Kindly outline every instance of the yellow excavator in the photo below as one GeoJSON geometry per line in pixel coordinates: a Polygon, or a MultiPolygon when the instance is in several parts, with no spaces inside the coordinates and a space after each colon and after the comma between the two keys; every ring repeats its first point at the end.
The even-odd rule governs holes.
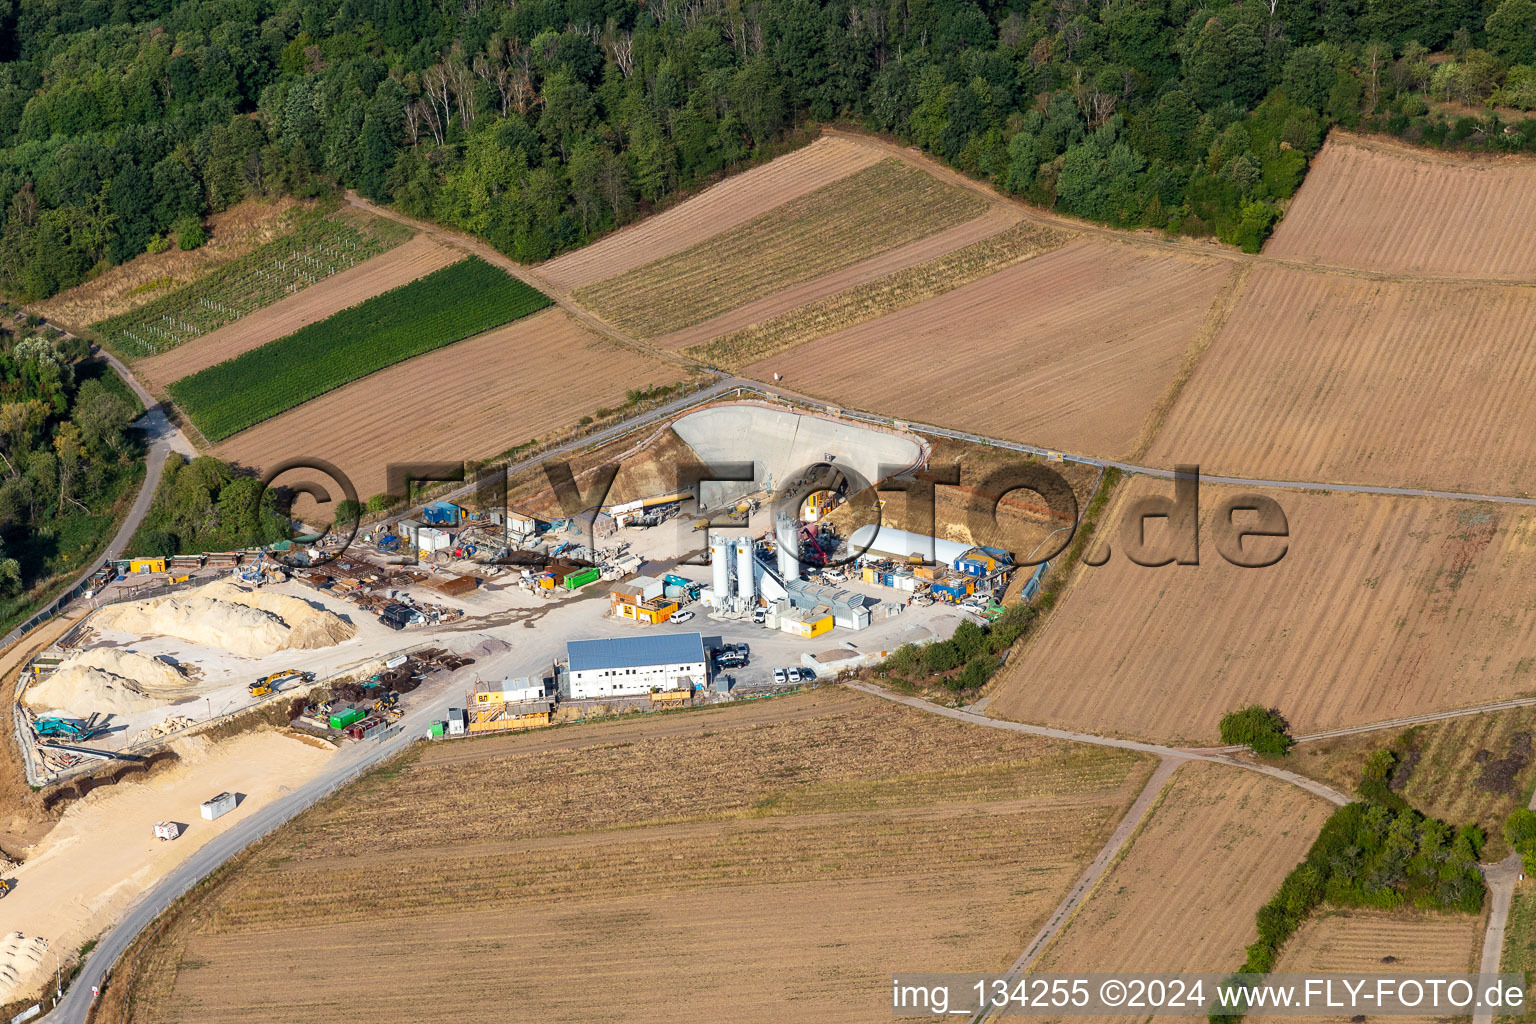
{"type": "Polygon", "coordinates": [[[14,883],[8,880],[0,879],[0,899],[7,895],[14,887],[14,883]]]}
{"type": "Polygon", "coordinates": [[[259,697],[272,693],[283,683],[291,680],[312,681],[314,677],[313,673],[297,670],[283,670],[263,677],[248,685],[248,692],[250,696],[259,697]]]}

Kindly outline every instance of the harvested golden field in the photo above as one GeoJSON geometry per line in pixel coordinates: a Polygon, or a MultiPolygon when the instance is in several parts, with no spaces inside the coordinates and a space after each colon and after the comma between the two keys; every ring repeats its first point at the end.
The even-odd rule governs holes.
{"type": "Polygon", "coordinates": [[[617,232],[593,244],[543,264],[538,272],[556,288],[572,289],[619,275],[677,252],[759,217],[782,204],[877,163],[884,156],[879,149],[844,138],[822,137],[807,146],[714,185],[695,198],[617,232]]]}
{"type": "Polygon", "coordinates": [[[1396,283],[1261,265],[1172,410],[1148,457],[1153,464],[1198,463],[1208,472],[1270,479],[1337,481],[1528,495],[1536,478],[1536,451],[1525,441],[1536,428],[1536,395],[1525,383],[1536,370],[1536,289],[1447,283],[1396,283]]]}
{"type": "Polygon", "coordinates": [[[682,376],[679,368],[641,355],[599,337],[555,307],[380,371],[240,432],[214,448],[214,455],[257,468],[299,456],[326,458],[350,476],[362,499],[385,490],[385,467],[392,462],[461,460],[491,457],[524,442],[570,426],[599,407],[622,405],[627,390],[673,382],[682,376]]]}
{"type": "Polygon", "coordinates": [[[50,321],[77,329],[126,312],[196,280],[224,264],[287,232],[292,222],[292,215],[303,207],[295,200],[285,197],[271,203],[247,200],[208,218],[208,242],[193,250],[183,251],[174,245],[162,253],[147,253],[107,270],[89,281],[31,305],[27,308],[50,321]]]}
{"type": "MultiPolygon", "coordinates": [[[[954,281],[950,288],[1007,264],[997,261],[999,251],[1032,255],[1029,241],[1045,238],[1049,230],[1038,224],[1021,225],[1022,210],[997,203],[975,218],[850,266],[758,299],[693,326],[658,337],[654,343],[672,349],[686,349],[693,355],[705,349],[704,343],[721,336],[746,331],[788,319],[803,307],[821,307],[828,301],[840,308],[848,308],[849,296],[868,295],[871,288],[892,288],[892,299],[915,293],[916,279],[928,279],[943,257],[952,257],[952,270],[971,276],[954,281]]],[[[891,311],[891,307],[870,312],[866,317],[891,311]]],[[[848,326],[856,320],[846,319],[836,326],[848,326]]],[[[1055,232],[1064,242],[1065,232],[1055,232]]]]}
{"type": "Polygon", "coordinates": [[[1229,970],[1243,962],[1245,947],[1257,939],[1254,914],[1304,856],[1334,806],[1284,782],[1243,769],[1206,762],[1189,762],[1178,768],[1149,815],[1113,865],[1031,967],[1031,973],[1070,972],[1213,972],[1229,970]]]}
{"type": "Polygon", "coordinates": [[[752,220],[678,252],[619,275],[574,290],[573,298],[619,328],[644,339],[701,323],[717,315],[790,286],[852,266],[861,261],[982,215],[989,202],[971,189],[943,182],[900,160],[890,158],[778,206],[752,220]]]}
{"type": "Polygon", "coordinates": [[[1138,478],[1125,485],[1104,516],[1114,554],[1103,568],[1082,567],[1040,632],[1011,658],[989,712],[1000,717],[1130,736],[1195,743],[1217,743],[1220,715],[1251,702],[1279,708],[1297,735],[1491,702],[1536,691],[1536,659],[1529,644],[1536,618],[1536,515],[1481,503],[1282,491],[1266,492],[1283,507],[1289,524],[1288,554],[1268,568],[1237,568],[1215,551],[1212,522],[1219,503],[1242,490],[1210,486],[1201,487],[1201,565],[1145,568],[1126,559],[1118,531],[1131,501],[1146,495],[1171,493],[1171,486],[1138,478]]]}
{"type": "Polygon", "coordinates": [[[398,246],[223,327],[164,352],[134,361],[135,374],[157,388],[287,335],[307,325],[460,260],[465,254],[422,233],[398,246]]]}
{"type": "Polygon", "coordinates": [[[1527,281],[1536,275],[1536,248],[1530,244],[1529,226],[1536,218],[1536,161],[1520,157],[1468,158],[1438,154],[1381,140],[1354,137],[1335,131],[1312,163],[1305,181],[1263,251],[1269,256],[1398,274],[1414,274],[1527,281]]]}
{"type": "MultiPolygon", "coordinates": [[[[932,298],[1067,243],[1068,234],[1027,221],[959,248],[942,249],[939,255],[803,305],[798,301],[784,307],[787,311],[763,320],[751,319],[746,326],[687,349],[685,353],[705,363],[733,369],[783,352],[807,341],[873,319],[932,298]]],[[[819,287],[837,274],[810,283],[819,287]]],[[[779,301],[797,289],[771,297],[779,301]]],[[[722,317],[700,327],[709,327],[722,317]]]]}
{"type": "MultiPolygon", "coordinates": [[[[1483,915],[1422,913],[1412,911],[1344,910],[1323,908],[1308,918],[1286,944],[1273,970],[1279,973],[1407,974],[1419,977],[1478,972],[1485,923],[1483,915]]],[[[1304,1016],[1255,1013],[1244,1018],[1251,1024],[1278,1024],[1290,1021],[1346,1021],[1348,1017],[1304,1016]]],[[[1425,1022],[1452,1018],[1429,1016],[1400,1016],[1392,1019],[1407,1022],[1425,1022]]]]}
{"type": "Polygon", "coordinates": [[[936,297],[752,364],[743,372],[765,381],[780,372],[786,386],[858,408],[1075,451],[1113,457],[1127,454],[1191,348],[1200,345],[1207,315],[1236,271],[1227,262],[1158,252],[1128,244],[1084,238],[936,297]]]}
{"type": "Polygon", "coordinates": [[[979,729],[845,691],[824,690],[771,702],[786,720],[746,707],[430,747],[373,775],[284,829],[187,907],[146,953],[134,987],[130,1020],[224,1022],[262,1015],[294,1024],[358,1016],[470,1022],[505,1020],[508,995],[544,1021],[671,1021],[679,1019],[866,1021],[885,1011],[891,970],[1001,968],[1009,963],[1095,853],[1151,772],[1150,758],[979,729]],[[282,986],[242,969],[254,947],[285,969],[282,986]],[[379,977],[408,977],[411,985],[379,985],[379,977]]]}
{"type": "Polygon", "coordinates": [[[1532,738],[1536,733],[1536,707],[1518,707],[1422,724],[1403,729],[1376,731],[1303,743],[1294,748],[1288,759],[1294,771],[1328,782],[1344,793],[1356,791],[1367,759],[1375,750],[1390,749],[1398,760],[1389,785],[1414,807],[1449,823],[1480,823],[1489,839],[1483,858],[1487,863],[1499,860],[1508,850],[1501,831],[1510,812],[1526,803],[1536,779],[1536,757],[1532,756],[1532,738]]]}

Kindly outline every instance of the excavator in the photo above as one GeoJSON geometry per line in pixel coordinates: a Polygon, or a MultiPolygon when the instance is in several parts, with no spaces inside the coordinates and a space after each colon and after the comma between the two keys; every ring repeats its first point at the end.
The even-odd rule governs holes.
{"type": "Polygon", "coordinates": [[[263,677],[248,685],[249,696],[258,697],[267,695],[273,692],[282,684],[291,680],[299,680],[305,682],[311,682],[314,678],[314,673],[298,670],[283,670],[263,677]]]}
{"type": "Polygon", "coordinates": [[[6,897],[14,887],[14,883],[8,880],[0,879],[0,898],[6,897]]]}

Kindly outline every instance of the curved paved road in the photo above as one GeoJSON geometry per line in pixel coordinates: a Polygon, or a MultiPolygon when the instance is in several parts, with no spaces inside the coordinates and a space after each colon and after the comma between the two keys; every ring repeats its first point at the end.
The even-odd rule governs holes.
{"type": "Polygon", "coordinates": [[[445,719],[448,706],[463,700],[457,687],[449,686],[444,693],[408,713],[401,721],[402,733],[380,742],[361,741],[344,747],[329,760],[320,775],[260,809],[204,845],[136,901],[116,924],[106,931],[57,1006],[43,1018],[51,1022],[85,1023],[93,1001],[92,988],[101,986],[118,960],[138,935],[152,923],[170,904],[237,854],[350,781],[399,752],[424,735],[429,722],[445,719]]]}

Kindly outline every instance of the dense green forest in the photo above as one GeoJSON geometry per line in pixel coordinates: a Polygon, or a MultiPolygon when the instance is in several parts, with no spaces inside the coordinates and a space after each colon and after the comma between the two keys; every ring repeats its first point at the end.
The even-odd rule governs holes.
{"type": "Polygon", "coordinates": [[[115,508],[121,499],[131,497],[143,470],[141,439],[128,427],[141,410],[128,388],[105,363],[88,359],[88,345],[39,325],[15,322],[12,309],[0,307],[4,323],[0,330],[0,631],[7,630],[40,600],[61,575],[79,572],[105,546],[116,524],[115,508]]]}
{"type": "Polygon", "coordinates": [[[37,298],[84,279],[96,266],[128,260],[175,226],[248,197],[283,192],[305,195],[339,184],[480,235],[515,258],[532,262],[581,243],[719,171],[765,153],[806,121],[844,118],[916,143],[964,170],[1041,204],[1113,224],[1212,234],[1253,249],[1264,237],[1331,122],[1372,127],[1428,142],[1524,148],[1536,143],[1536,120],[1502,132],[1497,118],[1439,114],[1431,101],[1536,107],[1536,0],[1105,0],[880,0],[835,4],[804,0],[522,0],[514,3],[314,0],[0,0],[0,287],[18,299],[37,298]]]}

